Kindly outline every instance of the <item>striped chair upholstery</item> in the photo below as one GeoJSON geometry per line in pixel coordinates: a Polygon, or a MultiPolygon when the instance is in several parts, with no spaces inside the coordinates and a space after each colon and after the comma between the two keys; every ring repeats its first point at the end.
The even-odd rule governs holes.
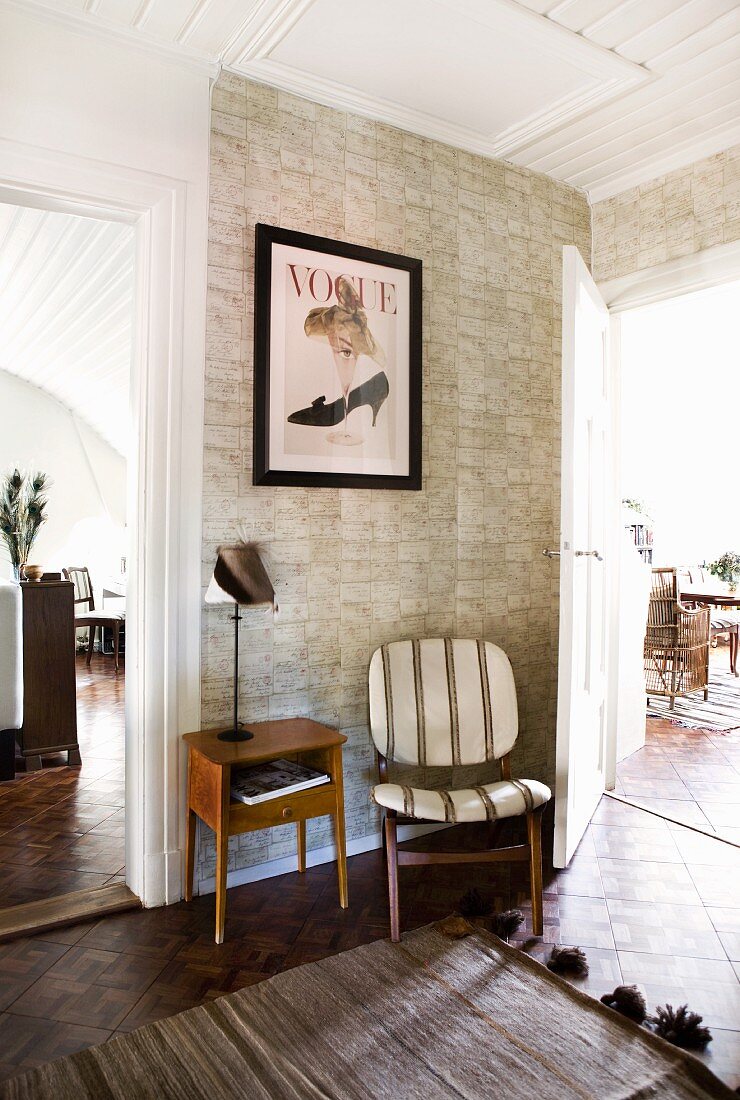
{"type": "Polygon", "coordinates": [[[542,811],[550,798],[550,790],[539,781],[511,778],[509,754],[518,736],[517,702],[512,669],[506,654],[494,644],[474,640],[438,638],[395,642],[380,647],[372,656],[369,674],[370,723],[381,780],[372,791],[372,799],[384,809],[384,838],[386,846],[391,940],[400,940],[399,865],[466,862],[488,863],[525,859],[529,861],[532,902],[532,927],[534,935],[543,935],[541,828],[542,811]],[[498,834],[498,820],[526,814],[527,843],[460,852],[447,850],[431,852],[398,848],[398,823],[404,819],[457,823],[487,822],[493,840],[498,834]],[[425,789],[387,782],[387,761],[430,768],[475,765],[500,759],[502,780],[461,789],[425,789]]]}
{"type": "MultiPolygon", "coordinates": [[[[379,753],[388,760],[409,765],[436,766],[472,765],[502,758],[513,748],[519,731],[515,683],[507,654],[488,641],[441,638],[395,642],[383,646],[372,655],[369,677],[370,722],[372,738],[379,753]]],[[[371,793],[376,804],[409,817],[450,823],[493,820],[528,813],[544,805],[551,796],[549,788],[535,780],[509,779],[458,790],[426,790],[393,783],[379,783],[371,793]]]]}

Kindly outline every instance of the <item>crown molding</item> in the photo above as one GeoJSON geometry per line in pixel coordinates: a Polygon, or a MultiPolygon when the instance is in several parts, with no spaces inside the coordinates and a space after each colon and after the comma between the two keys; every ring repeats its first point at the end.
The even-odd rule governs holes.
{"type": "Polygon", "coordinates": [[[489,155],[490,142],[476,131],[444,121],[420,111],[399,106],[393,102],[359,92],[344,85],[308,74],[273,61],[257,60],[238,68],[224,64],[224,69],[332,108],[357,114],[433,140],[439,141],[481,155],[489,155]]]}
{"type": "MultiPolygon", "coordinates": [[[[272,60],[255,58],[240,66],[223,64],[227,70],[336,109],[352,112],[479,155],[502,158],[513,155],[519,148],[551,133],[553,129],[564,125],[634,85],[634,77],[627,83],[612,81],[598,89],[566,97],[540,114],[531,116],[500,134],[491,138],[475,130],[446,121],[413,108],[401,106],[388,100],[361,92],[325,78],[309,74],[272,60]]],[[[644,81],[652,80],[653,76],[645,71],[644,81]]]]}
{"type": "Polygon", "coordinates": [[[673,147],[670,153],[646,159],[636,168],[620,171],[590,186],[583,183],[574,185],[585,191],[591,204],[603,201],[631,189],[658,179],[667,174],[714,155],[740,143],[740,121],[715,127],[700,139],[692,138],[673,147]]]}
{"type": "Polygon", "coordinates": [[[113,23],[91,11],[80,13],[60,10],[39,0],[0,0],[0,12],[23,15],[45,23],[51,23],[94,40],[116,45],[123,45],[161,60],[207,77],[213,82],[218,78],[221,66],[218,60],[187,46],[171,44],[156,38],[143,31],[113,23]]]}
{"type": "MultiPolygon", "coordinates": [[[[261,0],[221,52],[226,69],[339,109],[352,111],[485,156],[506,157],[608,101],[655,79],[655,75],[644,66],[631,61],[510,0],[467,0],[465,15],[491,32],[503,24],[539,47],[593,79],[589,87],[564,97],[494,136],[441,120],[416,109],[398,105],[379,97],[295,68],[269,56],[316,0],[261,0]]],[[[437,0],[455,19],[460,17],[459,2],[437,0]]]]}

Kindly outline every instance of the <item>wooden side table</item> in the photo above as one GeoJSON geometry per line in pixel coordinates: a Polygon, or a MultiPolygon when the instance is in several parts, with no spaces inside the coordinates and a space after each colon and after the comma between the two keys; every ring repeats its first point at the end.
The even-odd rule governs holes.
{"type": "Polygon", "coordinates": [[[293,822],[297,825],[298,871],[306,870],[306,819],[327,815],[334,817],[340,906],[347,909],[348,901],[342,760],[342,746],[348,739],[336,730],[309,719],[296,718],[249,724],[255,736],[251,741],[233,743],[218,740],[216,730],[190,733],[182,737],[188,748],[188,775],[185,901],[191,901],[193,892],[196,814],[216,832],[216,908],[215,943],[223,943],[225,919],[228,841],[230,836],[293,822]],[[329,783],[301,792],[275,798],[252,807],[230,797],[231,769],[266,763],[279,758],[296,760],[326,772],[330,778],[329,783]]]}

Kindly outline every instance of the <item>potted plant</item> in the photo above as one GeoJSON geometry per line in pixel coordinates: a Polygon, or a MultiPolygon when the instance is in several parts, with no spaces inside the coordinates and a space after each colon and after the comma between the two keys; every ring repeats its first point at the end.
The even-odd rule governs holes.
{"type": "Polygon", "coordinates": [[[24,567],[28,561],[31,549],[40,528],[47,518],[46,509],[48,503],[45,491],[48,486],[48,479],[45,473],[23,474],[16,468],[0,482],[0,533],[4,539],[16,582],[21,580],[24,567]]]}
{"type": "Polygon", "coordinates": [[[727,584],[730,591],[732,592],[736,591],[738,582],[740,578],[740,554],[731,551],[727,551],[707,567],[709,572],[727,584]]]}

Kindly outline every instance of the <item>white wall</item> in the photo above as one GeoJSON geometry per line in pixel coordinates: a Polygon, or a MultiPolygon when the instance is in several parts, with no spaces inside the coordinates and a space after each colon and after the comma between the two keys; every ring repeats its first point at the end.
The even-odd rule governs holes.
{"type": "MultiPolygon", "coordinates": [[[[31,553],[32,564],[40,564],[50,571],[59,571],[68,565],[89,565],[96,588],[107,576],[119,572],[120,555],[125,554],[126,460],[89,427],[75,418],[70,411],[42,390],[0,370],[0,405],[3,427],[0,437],[0,475],[17,466],[22,470],[43,470],[50,478],[48,520],[41,529],[31,553]]],[[[0,548],[0,576],[9,578],[12,574],[4,543],[0,548]]]]}
{"type": "Polygon", "coordinates": [[[734,282],[621,313],[620,318],[622,408],[622,495],[641,501],[654,523],[654,565],[680,566],[715,560],[726,550],[740,551],[740,514],[735,506],[737,462],[736,425],[733,404],[737,388],[740,335],[740,282],[734,282]]]}

